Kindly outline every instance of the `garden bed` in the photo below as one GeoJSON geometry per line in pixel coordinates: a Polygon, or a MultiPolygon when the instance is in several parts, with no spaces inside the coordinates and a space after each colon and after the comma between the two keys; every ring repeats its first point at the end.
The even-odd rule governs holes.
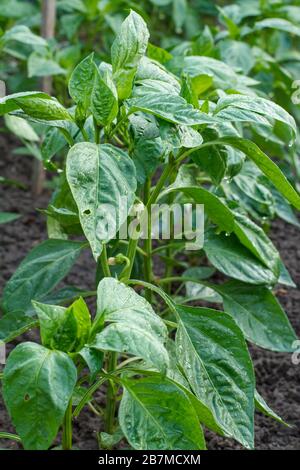
{"type": "MultiPolygon", "coordinates": [[[[259,414],[256,414],[256,449],[300,449],[300,366],[293,365],[290,354],[274,353],[251,346],[251,350],[257,377],[257,388],[269,405],[293,427],[287,428],[259,414]]],[[[47,204],[50,192],[46,191],[34,201],[31,196],[30,191],[12,187],[0,186],[1,210],[20,213],[21,217],[16,221],[1,226],[0,248],[1,270],[0,291],[13,273],[21,261],[31,248],[46,238],[46,229],[44,216],[35,209],[44,208],[47,204]]],[[[272,226],[271,237],[281,253],[282,257],[296,284],[300,284],[300,260],[299,231],[294,227],[277,220],[272,226]]],[[[0,134],[1,157],[0,164],[0,175],[8,178],[17,179],[29,187],[32,163],[30,158],[13,155],[14,141],[0,134]]],[[[74,427],[74,444],[81,449],[97,449],[96,431],[99,431],[100,421],[88,411],[83,411],[74,427]]],[[[94,263],[89,260],[90,253],[86,250],[68,277],[64,281],[64,285],[75,285],[79,287],[92,287],[94,280],[94,263]]],[[[299,308],[300,294],[299,290],[285,287],[277,291],[278,298],[285,309],[296,332],[300,335],[300,321],[299,308]]],[[[207,445],[209,449],[224,449],[241,448],[234,441],[216,436],[207,432],[207,445]]],[[[0,403],[0,430],[13,431],[10,420],[1,400],[0,403]]],[[[0,447],[17,448],[17,444],[8,441],[2,442],[0,447]]],[[[33,331],[24,335],[28,339],[37,339],[37,333],[33,331]]],[[[97,399],[102,400],[101,391],[97,399]]]]}

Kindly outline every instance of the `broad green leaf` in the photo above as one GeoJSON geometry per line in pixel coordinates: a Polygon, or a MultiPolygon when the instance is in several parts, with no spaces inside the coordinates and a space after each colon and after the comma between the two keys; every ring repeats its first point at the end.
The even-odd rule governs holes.
{"type": "Polygon", "coordinates": [[[226,275],[233,278],[247,283],[256,284],[274,284],[277,280],[272,271],[268,269],[247,249],[239,243],[239,241],[235,235],[228,236],[221,234],[217,235],[212,231],[208,232],[205,240],[204,249],[207,257],[213,266],[226,275]]]}
{"type": "Polygon", "coordinates": [[[52,443],[57,434],[76,383],[77,371],[72,361],[65,353],[49,350],[35,343],[25,342],[17,346],[11,353],[8,358],[3,377],[3,397],[15,427],[22,440],[23,445],[26,450],[47,450],[52,443]]]}
{"type": "Polygon", "coordinates": [[[38,302],[32,302],[39,319],[42,343],[45,347],[66,352],[80,351],[89,338],[91,323],[90,313],[83,299],[81,297],[67,308],[54,305],[45,304],[38,302]]]}
{"type": "Polygon", "coordinates": [[[5,33],[1,38],[1,42],[5,44],[11,41],[16,41],[21,43],[30,45],[35,46],[42,46],[47,47],[47,41],[43,38],[31,32],[27,26],[23,25],[17,25],[9,29],[5,33]]]}
{"type": "Polygon", "coordinates": [[[273,29],[285,32],[299,37],[300,35],[300,30],[299,26],[296,25],[289,21],[285,19],[279,18],[266,18],[266,19],[256,22],[254,26],[253,31],[258,31],[265,29],[273,29]]]}
{"type": "Polygon", "coordinates": [[[27,92],[23,92],[17,93],[10,95],[5,96],[2,98],[0,98],[0,114],[1,116],[5,114],[13,111],[20,108],[19,104],[18,104],[17,100],[21,98],[23,99],[23,101],[27,99],[31,100],[34,98],[41,98],[47,100],[47,99],[51,100],[51,97],[45,93],[36,91],[31,91],[27,92]]]}
{"type": "Polygon", "coordinates": [[[294,352],[293,344],[297,337],[284,311],[276,298],[268,288],[261,286],[257,286],[253,290],[253,285],[245,284],[238,281],[231,281],[222,285],[217,285],[216,290],[223,298],[224,309],[227,313],[231,314],[243,332],[246,338],[259,346],[273,351],[284,352],[294,352]]]}
{"type": "Polygon", "coordinates": [[[172,59],[173,56],[166,50],[153,44],[149,43],[148,42],[147,55],[150,59],[151,59],[163,64],[167,62],[172,59]]]}
{"type": "Polygon", "coordinates": [[[248,74],[255,64],[255,59],[251,47],[247,43],[239,41],[229,39],[221,41],[219,47],[221,58],[225,63],[232,67],[236,70],[241,70],[244,74],[248,74]]]}
{"type": "Polygon", "coordinates": [[[143,96],[130,99],[127,102],[129,109],[129,113],[133,113],[137,111],[141,111],[152,114],[165,120],[177,124],[187,125],[208,124],[215,124],[219,122],[217,118],[212,117],[207,114],[200,111],[189,104],[182,97],[165,93],[149,92],[143,96]]]}
{"type": "Polygon", "coordinates": [[[169,72],[160,64],[146,57],[142,57],[139,63],[136,75],[135,77],[133,95],[136,96],[141,96],[150,92],[152,93],[155,92],[167,93],[171,94],[178,95],[180,91],[180,86],[179,82],[175,76],[169,72]]]}
{"type": "Polygon", "coordinates": [[[84,244],[78,242],[61,240],[55,240],[51,239],[43,242],[34,248],[24,259],[6,285],[3,292],[2,305],[5,312],[19,311],[24,312],[31,306],[31,300],[41,300],[57,285],[60,280],[64,278],[78,257],[84,244]]]}
{"type": "Polygon", "coordinates": [[[165,153],[175,152],[176,149],[187,148],[194,148],[198,147],[203,143],[203,139],[200,133],[191,127],[183,125],[174,125],[168,122],[161,122],[159,126],[159,132],[165,149],[165,153]]]}
{"type": "MultiPolygon", "coordinates": [[[[189,281],[185,283],[186,297],[191,300],[196,299],[204,300],[208,302],[221,303],[222,299],[219,294],[209,287],[204,285],[198,282],[189,281]]],[[[183,277],[189,278],[193,278],[198,281],[204,280],[211,276],[215,271],[215,269],[211,267],[190,267],[183,273],[183,277]]]]}
{"type": "Polygon", "coordinates": [[[289,424],[288,424],[275,412],[270,408],[264,399],[258,392],[259,391],[255,390],[255,403],[256,409],[264,414],[269,417],[277,421],[285,426],[289,427],[289,424]]]}
{"type": "Polygon", "coordinates": [[[19,218],[20,216],[20,214],[7,212],[0,212],[0,224],[2,224],[6,223],[11,222],[19,218]]]}
{"type": "Polygon", "coordinates": [[[46,133],[43,139],[41,150],[42,156],[44,161],[49,161],[59,152],[65,147],[67,146],[66,140],[58,128],[51,127],[46,133]]]}
{"type": "Polygon", "coordinates": [[[82,105],[84,110],[86,111],[90,103],[92,93],[94,84],[95,76],[97,70],[93,60],[93,53],[84,59],[77,65],[73,71],[69,81],[69,91],[70,95],[75,102],[82,105]]]}
{"type": "Polygon", "coordinates": [[[93,327],[93,332],[96,332],[104,321],[111,322],[101,332],[97,334],[95,340],[90,346],[97,349],[112,351],[125,352],[142,358],[151,363],[160,370],[165,371],[169,361],[167,352],[164,345],[167,335],[167,330],[163,322],[154,312],[151,306],[144,298],[140,296],[131,288],[126,286],[113,278],[105,278],[98,284],[97,297],[97,313],[93,327]]]}
{"type": "Polygon", "coordinates": [[[9,342],[20,335],[32,328],[36,327],[38,324],[37,318],[32,316],[31,313],[26,313],[19,311],[14,312],[10,312],[0,317],[0,341],[9,342]]]}
{"type": "Polygon", "coordinates": [[[280,259],[279,266],[279,274],[278,283],[289,286],[290,287],[296,288],[297,287],[290,274],[283,262],[280,259]]]}
{"type": "Polygon", "coordinates": [[[234,227],[234,218],[232,213],[222,201],[219,197],[205,189],[187,184],[188,182],[182,172],[178,176],[174,184],[161,193],[160,198],[172,192],[180,192],[189,197],[197,204],[204,204],[205,212],[211,220],[219,226],[220,229],[230,233],[234,227]]]}
{"type": "Polygon", "coordinates": [[[111,59],[112,63],[114,80],[116,84],[119,98],[121,100],[128,98],[131,93],[133,81],[135,76],[138,64],[142,56],[145,54],[149,37],[149,33],[146,24],[141,16],[132,10],[122,24],[119,33],[112,44],[111,53],[111,59]]]}
{"type": "Polygon", "coordinates": [[[45,98],[43,97],[33,97],[25,96],[27,97],[14,98],[14,101],[24,112],[26,114],[33,118],[49,121],[65,120],[70,121],[72,120],[71,116],[67,110],[55,99],[50,97],[45,98]]]}
{"type": "Polygon", "coordinates": [[[234,232],[242,244],[247,248],[267,267],[272,270],[275,275],[279,274],[280,255],[272,242],[265,233],[262,228],[257,225],[250,219],[246,216],[235,211],[234,213],[235,221],[235,225],[234,232]]]}
{"type": "Polygon", "coordinates": [[[224,177],[226,172],[226,152],[221,150],[216,147],[208,147],[201,149],[201,148],[192,153],[192,160],[203,170],[209,175],[214,185],[219,185],[224,177]]]}
{"type": "Polygon", "coordinates": [[[15,134],[18,138],[23,139],[27,141],[34,142],[39,142],[40,139],[32,127],[28,122],[21,118],[16,116],[10,115],[8,115],[8,114],[4,116],[5,124],[10,131],[15,134]]]}
{"type": "Polygon", "coordinates": [[[135,449],[142,450],[197,450],[206,448],[203,433],[199,423],[195,410],[186,394],[170,380],[154,376],[136,380],[130,379],[123,379],[124,392],[120,406],[119,413],[119,419],[121,428],[130,445],[135,449]]]}
{"type": "Polygon", "coordinates": [[[95,79],[91,97],[91,111],[98,125],[105,126],[109,124],[114,120],[117,115],[118,111],[118,101],[117,94],[114,83],[109,78],[107,73],[104,78],[101,77],[100,72],[96,69],[95,75],[95,79]]]}
{"type": "Polygon", "coordinates": [[[256,96],[236,95],[230,94],[219,100],[215,109],[214,114],[223,120],[252,122],[260,124],[270,125],[273,127],[274,123],[272,121],[277,121],[289,127],[291,132],[291,138],[295,138],[297,131],[295,120],[286,110],[272,101],[256,96]]]}
{"type": "Polygon", "coordinates": [[[201,56],[196,56],[176,57],[168,63],[168,68],[179,76],[184,72],[193,78],[200,75],[210,77],[213,79],[213,83],[216,88],[225,89],[238,89],[242,90],[257,83],[256,81],[248,77],[247,78],[236,73],[233,68],[223,62],[210,57],[201,56]]]}
{"type": "Polygon", "coordinates": [[[164,149],[162,140],[159,134],[159,129],[154,117],[140,114],[130,116],[129,120],[134,139],[134,147],[132,156],[136,169],[136,173],[137,181],[141,184],[145,183],[146,178],[152,174],[158,166],[164,153],[164,149]]]}
{"type": "Polygon", "coordinates": [[[32,52],[29,57],[27,62],[28,72],[28,77],[40,77],[58,75],[65,75],[67,71],[63,68],[54,60],[38,53],[39,52],[32,52]]]}
{"type": "Polygon", "coordinates": [[[252,362],[242,333],[231,317],[226,313],[210,309],[180,306],[176,306],[179,324],[176,336],[177,357],[193,391],[199,399],[205,403],[212,412],[217,422],[227,435],[230,435],[248,448],[253,448],[254,442],[254,394],[255,382],[252,362]]]}
{"type": "Polygon", "coordinates": [[[95,377],[96,374],[101,371],[103,364],[104,354],[103,352],[88,346],[84,346],[78,353],[83,359],[87,365],[90,371],[92,377],[95,377]]]}
{"type": "Polygon", "coordinates": [[[122,224],[126,219],[129,211],[134,201],[136,187],[135,168],[133,162],[125,152],[110,145],[98,145],[90,143],[78,143],[72,147],[68,153],[66,167],[67,179],[79,211],[79,217],[84,233],[90,244],[95,260],[99,256],[102,250],[102,245],[114,237],[122,224]]]}
{"type": "Polygon", "coordinates": [[[221,435],[225,435],[222,429],[217,423],[211,410],[207,406],[204,402],[194,395],[191,390],[188,382],[180,368],[180,365],[177,359],[176,352],[176,346],[173,340],[169,339],[167,343],[167,349],[169,353],[170,360],[167,372],[167,376],[169,380],[173,381],[177,387],[181,388],[188,397],[193,405],[197,414],[200,423],[204,425],[215,432],[221,435]]]}
{"type": "Polygon", "coordinates": [[[276,164],[265,154],[257,147],[255,143],[245,139],[232,137],[224,137],[219,140],[220,144],[230,145],[238,149],[246,154],[268,178],[278,190],[295,208],[300,209],[300,197],[276,164]]]}

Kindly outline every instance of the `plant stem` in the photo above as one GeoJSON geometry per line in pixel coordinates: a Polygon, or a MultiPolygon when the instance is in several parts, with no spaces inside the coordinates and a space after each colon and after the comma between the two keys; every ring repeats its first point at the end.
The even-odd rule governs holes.
{"type": "Polygon", "coordinates": [[[95,138],[95,143],[98,144],[100,143],[100,129],[95,119],[93,119],[94,126],[95,138]]]}
{"type": "Polygon", "coordinates": [[[80,130],[83,137],[85,141],[89,142],[90,140],[88,135],[86,131],[83,126],[79,128],[81,129],[80,130]]]}
{"type": "Polygon", "coordinates": [[[21,438],[18,435],[7,432],[0,432],[0,439],[9,439],[17,442],[21,442],[21,438]]]}
{"type": "Polygon", "coordinates": [[[110,269],[108,263],[106,246],[107,245],[103,244],[102,253],[101,251],[100,260],[102,269],[105,277],[111,277],[111,274],[110,269]]]}
{"type": "MultiPolygon", "coordinates": [[[[166,166],[157,183],[154,190],[151,194],[147,202],[146,207],[147,211],[151,210],[151,205],[155,202],[159,195],[163,187],[165,182],[173,169],[174,163],[172,160],[166,166]]],[[[136,251],[139,239],[131,238],[128,245],[127,256],[130,260],[130,265],[127,267],[125,267],[120,277],[122,282],[127,282],[130,277],[133,265],[136,251]]]]}
{"type": "Polygon", "coordinates": [[[65,413],[63,425],[63,429],[62,446],[63,450],[71,450],[72,448],[72,398],[69,403],[65,413]]]}
{"type": "MultiPolygon", "coordinates": [[[[105,428],[107,433],[112,434],[114,430],[114,425],[116,406],[116,394],[115,387],[111,380],[108,383],[107,400],[106,409],[105,424],[105,428]]],[[[108,372],[114,372],[117,366],[117,352],[110,352],[108,360],[108,372]]]]}
{"type": "MultiPolygon", "coordinates": [[[[144,259],[144,274],[146,282],[151,282],[152,278],[152,241],[151,218],[151,207],[147,212],[148,221],[147,226],[147,235],[144,242],[144,249],[147,255],[144,259]]],[[[146,181],[144,187],[144,198],[146,205],[150,197],[151,183],[150,176],[146,181]]],[[[147,289],[146,289],[145,293],[145,297],[148,302],[152,304],[152,291],[147,289]]]]}

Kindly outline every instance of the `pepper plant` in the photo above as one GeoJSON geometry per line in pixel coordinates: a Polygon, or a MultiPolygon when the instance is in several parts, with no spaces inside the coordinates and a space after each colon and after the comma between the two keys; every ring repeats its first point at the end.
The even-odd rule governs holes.
{"type": "Polygon", "coordinates": [[[62,428],[61,447],[72,449],[72,424],[86,406],[99,416],[99,448],[113,447],[123,437],[133,449],[206,449],[203,427],[234,439],[248,449],[254,446],[254,407],[285,425],[284,421],[270,409],[255,387],[255,375],[246,342],[274,351],[293,352],[296,335],[273,292],[277,283],[294,285],[275,247],[259,223],[255,223],[246,207],[239,204],[239,193],[235,187],[225,190],[242,172],[263,177],[296,209],[300,209],[300,198],[279,168],[254,142],[246,138],[248,129],[262,122],[272,132],[279,127],[287,138],[287,146],[295,140],[297,131],[294,119],[281,107],[249,91],[244,77],[224,66],[225,73],[216,82],[212,99],[203,98],[205,60],[192,59],[193,78],[180,62],[168,69],[161,50],[151,47],[147,55],[149,33],[142,17],[132,10],[123,23],[111,49],[111,63],[97,63],[91,53],[75,67],[69,82],[69,92],[75,104],[68,110],[54,98],[38,91],[9,95],[0,100],[0,115],[9,114],[49,127],[42,149],[48,164],[59,173],[59,184],[45,210],[49,239],[34,247],[4,287],[0,323],[0,339],[7,343],[32,328],[39,328],[40,342],[23,341],[10,351],[2,377],[3,397],[17,434],[8,436],[4,429],[0,436],[20,440],[25,449],[47,449],[57,444],[57,435],[62,428]],[[158,202],[203,204],[205,212],[204,245],[193,251],[185,250],[185,239],[152,241],[152,213],[148,209],[158,202]],[[97,267],[95,285],[85,289],[77,286],[57,287],[84,250],[90,250],[97,267]],[[131,222],[135,214],[135,235],[123,240],[118,235],[126,222],[131,222]],[[100,409],[94,394],[106,383],[106,402],[100,409]],[[189,305],[190,301],[200,300],[223,306],[223,310],[189,305]],[[165,275],[156,273],[154,261],[158,256],[160,269],[165,265],[165,275]],[[225,281],[221,283],[210,279],[216,269],[225,281]],[[140,226],[147,225],[147,236],[141,240],[140,226]],[[54,158],[68,146],[66,159],[54,158]],[[118,215],[113,219],[105,209],[109,205],[118,215]],[[225,81],[234,79],[235,84],[226,92],[225,81]],[[96,311],[88,301],[94,296],[96,301],[96,311]]]}

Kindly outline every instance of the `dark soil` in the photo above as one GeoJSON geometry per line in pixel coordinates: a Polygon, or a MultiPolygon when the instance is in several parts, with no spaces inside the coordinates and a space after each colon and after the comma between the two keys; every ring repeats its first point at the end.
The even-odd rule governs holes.
{"type": "MultiPolygon", "coordinates": [[[[274,353],[250,346],[256,372],[258,389],[270,406],[293,427],[288,428],[258,413],[256,415],[256,449],[300,449],[300,366],[293,365],[290,354],[274,353]]],[[[25,190],[9,186],[0,185],[0,211],[18,212],[22,216],[14,222],[0,226],[0,258],[1,271],[0,291],[24,257],[34,245],[47,238],[44,216],[35,210],[38,208],[46,208],[50,192],[46,189],[41,196],[33,200],[29,189],[25,190]]],[[[284,261],[297,285],[300,285],[300,257],[299,232],[297,228],[277,220],[272,227],[271,236],[282,255],[284,261]]],[[[0,162],[0,176],[18,180],[30,187],[30,179],[32,172],[32,158],[12,155],[15,143],[6,136],[0,134],[1,157],[0,162]]],[[[97,449],[97,433],[101,428],[100,419],[86,408],[74,425],[74,445],[82,449],[97,449]]],[[[64,284],[93,288],[95,272],[94,264],[86,251],[66,279],[64,284]]],[[[299,307],[300,293],[298,289],[283,288],[278,290],[278,298],[285,309],[299,337],[300,335],[300,322],[299,307]]],[[[233,441],[219,437],[207,431],[207,444],[209,449],[238,449],[241,447],[233,441]]],[[[0,397],[0,431],[14,431],[0,397]]],[[[18,448],[17,444],[1,440],[1,447],[18,448]]],[[[23,335],[28,339],[38,340],[36,330],[23,335]]],[[[97,399],[99,403],[103,402],[103,392],[98,392],[97,399]]]]}

